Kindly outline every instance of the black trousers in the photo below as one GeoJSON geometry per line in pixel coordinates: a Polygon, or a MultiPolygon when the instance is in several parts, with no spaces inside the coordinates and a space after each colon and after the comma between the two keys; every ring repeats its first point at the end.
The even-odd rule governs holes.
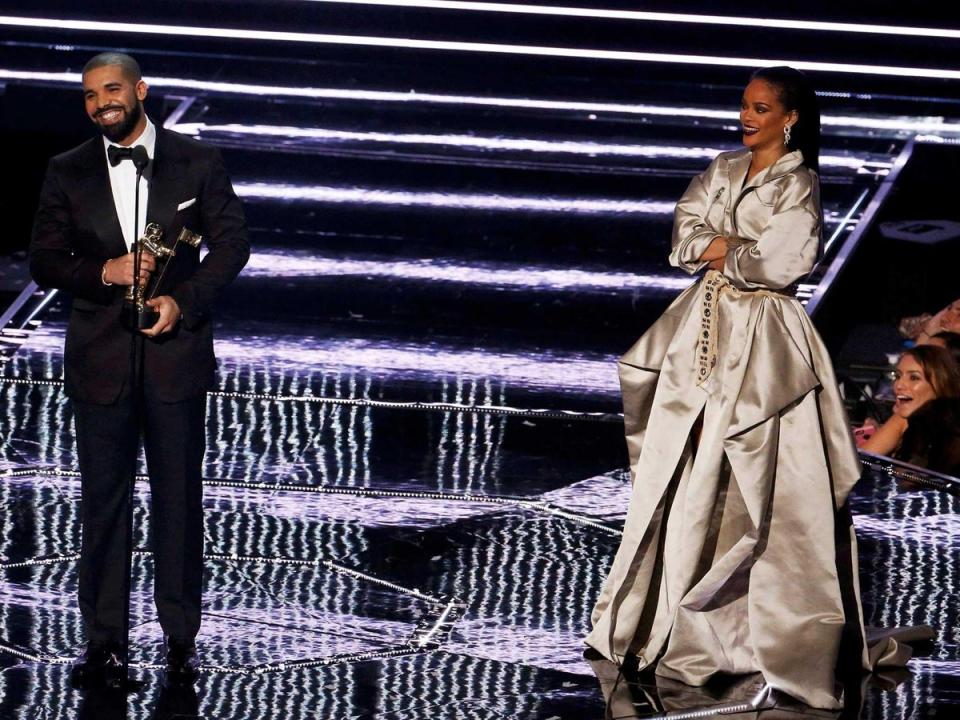
{"type": "Polygon", "coordinates": [[[79,568],[79,604],[89,642],[122,642],[127,538],[127,485],[134,469],[142,436],[151,488],[150,536],[154,562],[154,597],[163,633],[175,639],[189,641],[197,635],[200,626],[203,560],[202,463],[205,447],[205,394],[177,403],[162,403],[143,396],[138,404],[130,393],[125,393],[114,405],[99,405],[73,402],[81,479],[82,515],[82,541],[79,568]]]}

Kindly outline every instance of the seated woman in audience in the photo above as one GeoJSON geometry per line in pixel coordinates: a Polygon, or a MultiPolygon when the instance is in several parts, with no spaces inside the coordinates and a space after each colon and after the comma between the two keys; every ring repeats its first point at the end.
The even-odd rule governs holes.
{"type": "Polygon", "coordinates": [[[896,452],[895,457],[906,462],[944,474],[960,477],[960,398],[940,397],[927,403],[910,416],[908,427],[903,435],[900,447],[896,452]]]}
{"type": "Polygon", "coordinates": [[[960,369],[947,349],[931,345],[921,345],[904,352],[896,366],[894,388],[896,399],[891,417],[867,440],[859,447],[871,453],[894,456],[901,447],[904,436],[911,424],[910,418],[926,404],[938,398],[958,400],[960,396],[960,369]]]}

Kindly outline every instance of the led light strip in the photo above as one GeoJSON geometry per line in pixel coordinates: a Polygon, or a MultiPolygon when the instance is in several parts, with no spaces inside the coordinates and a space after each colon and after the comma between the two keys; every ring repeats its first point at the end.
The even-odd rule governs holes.
{"type": "MultiPolygon", "coordinates": [[[[234,123],[209,125],[201,122],[172,124],[169,129],[192,136],[200,136],[206,133],[219,133],[231,135],[344,142],[425,145],[488,150],[587,155],[592,157],[605,155],[629,157],[710,160],[721,152],[732,148],[690,147],[675,145],[620,144],[586,141],[550,140],[515,137],[487,137],[471,135],[408,133],[362,132],[312,127],[249,125],[234,123]]],[[[892,161],[875,162],[852,156],[825,155],[820,157],[821,166],[842,167],[857,169],[869,164],[872,170],[891,167],[892,161]]]]}
{"type": "Polygon", "coordinates": [[[563,6],[555,6],[451,0],[405,0],[399,1],[379,0],[306,0],[319,3],[385,6],[395,7],[467,11],[618,20],[736,26],[752,28],[761,27],[775,29],[808,30],[955,39],[960,38],[960,30],[940,28],[797,20],[774,18],[759,18],[603,9],[563,6]]]}
{"type": "Polygon", "coordinates": [[[239,674],[261,675],[267,673],[306,669],[341,664],[363,662],[373,660],[389,659],[417,654],[422,654],[438,649],[434,647],[422,648],[412,644],[396,646],[391,649],[336,655],[330,657],[311,660],[290,661],[259,666],[249,669],[243,669],[239,674]]]}
{"type": "MultiPolygon", "coordinates": [[[[455,105],[521,109],[546,110],[594,115],[600,113],[704,119],[739,122],[739,111],[660,105],[572,101],[523,98],[469,96],[428,93],[285,86],[209,81],[185,78],[147,77],[147,82],[152,87],[215,93],[317,100],[339,100],[369,102],[455,105]]],[[[822,126],[892,131],[938,133],[960,133],[960,122],[945,122],[943,118],[885,118],[823,115],[821,119],[822,126]]],[[[58,83],[80,86],[82,74],[73,72],[53,72],[0,69],[0,80],[13,80],[58,83]]]]}
{"type": "Polygon", "coordinates": [[[810,61],[800,59],[731,57],[544,46],[433,40],[409,38],[364,36],[208,27],[78,20],[74,19],[0,16],[0,26],[97,32],[260,41],[445,51],[653,63],[674,63],[707,66],[752,68],[786,64],[800,70],[883,76],[960,80],[960,70],[810,61]]]}
{"type": "Polygon", "coordinates": [[[475,149],[590,155],[611,155],[627,157],[711,159],[721,150],[717,148],[604,143],[588,141],[550,140],[516,137],[488,137],[473,135],[410,133],[364,132],[312,127],[229,124],[209,124],[197,122],[175,124],[170,129],[195,137],[204,133],[219,133],[231,135],[328,141],[445,146],[475,149]]]}
{"type": "Polygon", "coordinates": [[[391,280],[463,284],[529,291],[569,291],[573,290],[616,293],[628,293],[638,289],[677,292],[684,290],[692,284],[692,278],[677,275],[592,271],[569,268],[534,265],[512,265],[482,262],[471,264],[425,258],[408,260],[344,258],[304,255],[294,256],[277,252],[254,252],[244,269],[244,278],[301,278],[310,279],[358,276],[387,278],[391,280]]]}
{"type": "MultiPolygon", "coordinates": [[[[330,405],[358,407],[370,407],[424,411],[459,412],[523,417],[527,418],[572,419],[605,422],[623,422],[623,413],[592,412],[558,409],[516,408],[506,406],[484,405],[471,405],[452,403],[412,401],[391,401],[362,398],[341,398],[306,395],[281,395],[251,392],[209,391],[207,396],[231,399],[279,402],[314,403],[330,405]]],[[[34,386],[63,387],[63,381],[0,376],[0,384],[34,386]]],[[[0,477],[14,476],[0,471],[0,477]]]]}
{"type": "MultiPolygon", "coordinates": [[[[852,205],[846,215],[836,227],[830,238],[824,243],[824,255],[828,252],[843,231],[850,226],[854,224],[854,216],[870,193],[870,189],[865,189],[852,205]]],[[[816,288],[816,283],[811,286],[816,288]]]]}
{"type": "Polygon", "coordinates": [[[895,478],[924,485],[928,487],[955,495],[960,495],[960,478],[956,478],[906,463],[884,456],[873,454],[863,450],[858,451],[862,463],[879,472],[885,473],[895,478]]]}
{"type": "Polygon", "coordinates": [[[60,664],[65,664],[71,660],[64,658],[53,657],[43,654],[33,654],[21,649],[16,646],[0,641],[0,651],[5,652],[21,659],[37,663],[60,664]]]}
{"type": "Polygon", "coordinates": [[[77,553],[72,554],[29,559],[24,561],[4,562],[0,563],[0,571],[6,571],[12,569],[17,569],[52,565],[79,560],[81,554],[77,553]]]}
{"type": "Polygon", "coordinates": [[[671,215],[676,203],[670,202],[605,199],[587,199],[568,197],[503,196],[490,194],[468,194],[400,191],[371,188],[354,188],[265,183],[239,183],[233,185],[237,194],[245,198],[342,204],[347,203],[372,205],[501,211],[526,211],[552,213],[591,214],[640,214],[671,215]]]}

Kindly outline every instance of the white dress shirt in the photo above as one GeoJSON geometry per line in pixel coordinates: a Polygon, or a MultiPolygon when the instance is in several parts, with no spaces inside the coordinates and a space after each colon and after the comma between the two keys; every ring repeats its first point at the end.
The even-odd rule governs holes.
{"type": "MultiPolygon", "coordinates": [[[[133,231],[134,217],[134,204],[136,185],[136,169],[132,161],[127,159],[123,160],[115,166],[111,165],[107,157],[107,166],[117,215],[128,250],[132,251],[134,241],[143,235],[146,224],[146,217],[149,193],[149,180],[145,177],[141,177],[139,192],[139,213],[137,230],[135,236],[133,231]]],[[[148,118],[143,132],[129,147],[140,145],[144,146],[151,161],[154,155],[156,136],[156,128],[148,118]]],[[[109,141],[103,138],[105,156],[110,145],[118,145],[109,141]]]]}

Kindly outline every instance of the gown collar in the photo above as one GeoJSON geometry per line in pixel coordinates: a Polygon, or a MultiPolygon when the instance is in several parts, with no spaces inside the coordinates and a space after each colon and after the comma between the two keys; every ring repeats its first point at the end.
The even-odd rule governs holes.
{"type": "Polygon", "coordinates": [[[743,190],[757,186],[793,171],[803,163],[803,153],[798,149],[784,155],[774,163],[756,174],[749,182],[744,182],[752,159],[752,153],[748,151],[733,159],[730,164],[729,176],[732,188],[743,190]]]}

